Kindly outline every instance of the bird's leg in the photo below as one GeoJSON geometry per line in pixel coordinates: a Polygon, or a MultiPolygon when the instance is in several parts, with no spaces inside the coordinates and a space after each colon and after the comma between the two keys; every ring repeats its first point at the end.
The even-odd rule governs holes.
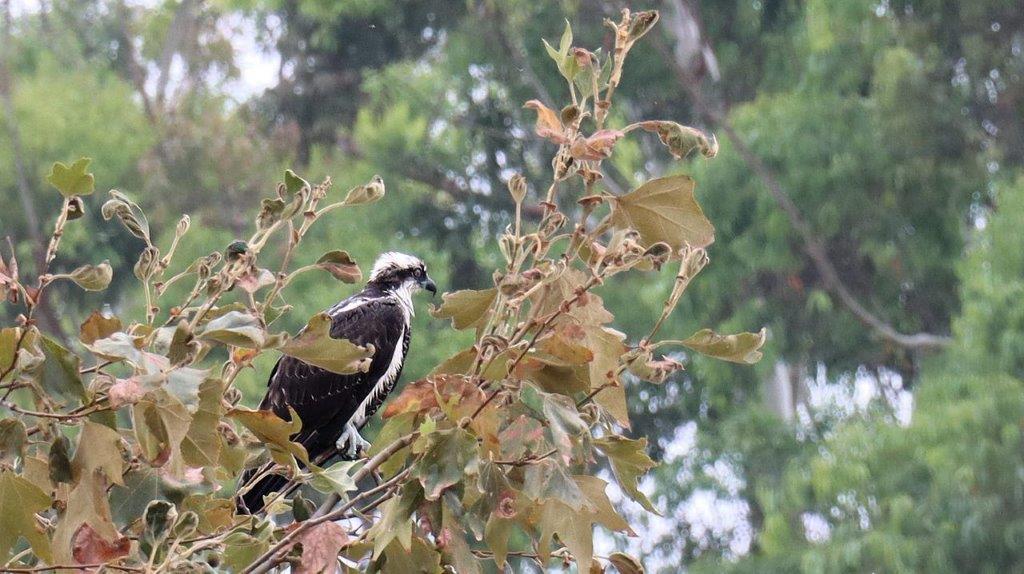
{"type": "Polygon", "coordinates": [[[343,432],[336,442],[336,448],[351,460],[357,459],[359,453],[368,449],[372,445],[361,437],[355,424],[351,421],[346,424],[343,432]]]}

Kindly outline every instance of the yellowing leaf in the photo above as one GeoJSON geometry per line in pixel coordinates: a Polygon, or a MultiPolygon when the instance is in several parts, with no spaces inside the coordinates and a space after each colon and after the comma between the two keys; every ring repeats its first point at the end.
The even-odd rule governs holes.
{"type": "Polygon", "coordinates": [[[368,371],[370,364],[370,359],[375,351],[373,345],[359,346],[345,339],[335,338],[330,336],[331,320],[329,315],[322,312],[312,317],[305,328],[293,339],[287,342],[281,349],[283,353],[337,374],[349,374],[368,371]]]}
{"type": "Polygon", "coordinates": [[[125,485],[122,478],[123,470],[123,464],[121,448],[121,437],[117,431],[101,424],[86,420],[83,425],[72,466],[77,476],[90,475],[99,470],[111,483],[125,485]]]}
{"type": "Polygon", "coordinates": [[[7,557],[11,549],[20,537],[24,537],[31,545],[34,552],[45,561],[49,563],[53,561],[50,542],[36,521],[34,514],[47,509],[51,504],[50,497],[35,485],[10,471],[5,471],[0,474],[0,557],[7,557]]]}
{"type": "Polygon", "coordinates": [[[594,445],[609,459],[614,474],[621,488],[635,501],[652,513],[659,514],[645,494],[640,491],[637,486],[639,478],[649,470],[657,465],[646,453],[647,439],[643,438],[638,440],[632,440],[616,435],[612,435],[594,440],[594,445]]]}
{"type": "Polygon", "coordinates": [[[301,422],[296,414],[292,411],[292,420],[287,422],[268,410],[253,410],[242,408],[235,408],[227,412],[227,416],[238,421],[248,429],[260,440],[265,444],[276,462],[286,466],[292,466],[292,456],[296,457],[305,464],[310,463],[306,450],[302,445],[292,442],[290,437],[301,430],[301,422]]]}
{"type": "Polygon", "coordinates": [[[479,325],[485,318],[488,311],[495,298],[497,292],[495,288],[483,290],[463,290],[442,294],[443,304],[439,307],[431,307],[430,313],[433,317],[441,319],[452,319],[452,326],[457,329],[462,329],[479,325]]]}
{"type": "Polygon", "coordinates": [[[625,195],[613,198],[612,224],[623,229],[633,228],[637,230],[646,246],[664,241],[676,251],[687,245],[694,247],[705,247],[714,241],[714,228],[704,215],[694,196],[694,180],[688,176],[678,175],[651,180],[625,195]]]}
{"type": "Polygon", "coordinates": [[[46,181],[56,188],[65,197],[88,195],[94,193],[94,175],[85,171],[92,159],[83,157],[73,163],[70,167],[60,162],[54,163],[50,172],[46,177],[46,181]]]}
{"type": "Polygon", "coordinates": [[[732,362],[751,365],[758,362],[764,356],[760,350],[766,340],[766,331],[763,327],[758,333],[743,333],[732,335],[720,335],[709,329],[702,329],[681,343],[682,344],[705,355],[732,362]]]}

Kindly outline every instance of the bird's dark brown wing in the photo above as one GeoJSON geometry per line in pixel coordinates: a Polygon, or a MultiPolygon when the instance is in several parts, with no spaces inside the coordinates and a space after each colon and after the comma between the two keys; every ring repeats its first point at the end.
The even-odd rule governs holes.
{"type": "Polygon", "coordinates": [[[405,326],[405,315],[398,302],[392,297],[365,298],[358,295],[337,306],[332,318],[331,337],[347,339],[359,345],[373,344],[375,351],[368,372],[345,375],[336,374],[285,355],[281,358],[270,376],[268,392],[261,405],[263,409],[271,409],[279,416],[286,419],[290,417],[288,406],[297,412],[302,422],[302,431],[293,439],[305,445],[311,457],[332,445],[342,431],[344,425],[387,370],[397,346],[402,344],[402,333],[405,326]]]}

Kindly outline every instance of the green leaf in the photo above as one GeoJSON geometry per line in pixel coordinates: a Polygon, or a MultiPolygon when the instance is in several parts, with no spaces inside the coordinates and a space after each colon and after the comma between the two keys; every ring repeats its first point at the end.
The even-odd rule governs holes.
{"type": "Polygon", "coordinates": [[[28,438],[26,427],[21,420],[14,418],[5,418],[0,421],[0,460],[11,462],[15,458],[20,458],[24,453],[24,448],[28,438]]]}
{"type": "Polygon", "coordinates": [[[54,163],[50,172],[46,177],[46,181],[58,190],[65,197],[88,195],[94,193],[94,175],[86,170],[92,158],[83,157],[73,163],[70,167],[60,162],[54,163]]]}
{"type": "Polygon", "coordinates": [[[351,475],[351,470],[362,462],[359,461],[340,461],[333,464],[328,468],[321,470],[314,470],[313,474],[313,478],[310,483],[314,488],[323,493],[334,493],[344,497],[346,493],[357,489],[357,486],[351,475]]]}
{"type": "Polygon", "coordinates": [[[148,392],[143,399],[133,406],[132,413],[136,438],[144,456],[153,467],[165,467],[171,476],[182,477],[185,470],[184,463],[181,458],[181,444],[187,433],[192,418],[186,407],[176,398],[162,387],[148,392]]]}
{"type": "Polygon", "coordinates": [[[120,361],[125,360],[139,368],[143,368],[146,363],[145,353],[139,349],[136,339],[126,333],[118,331],[108,337],[94,341],[94,343],[85,345],[91,352],[104,359],[114,361],[120,361]]]}
{"type": "Polygon", "coordinates": [[[310,189],[310,184],[305,180],[297,175],[291,170],[289,169],[284,172],[284,179],[285,189],[289,195],[294,195],[300,192],[304,188],[310,189]]]}
{"type": "Polygon", "coordinates": [[[48,563],[53,561],[50,541],[39,527],[35,518],[35,513],[43,511],[51,507],[50,497],[35,485],[10,471],[5,471],[0,474],[0,557],[7,557],[11,549],[20,537],[24,537],[30,544],[35,554],[48,563]]]}
{"type": "Polygon", "coordinates": [[[223,383],[220,379],[212,378],[205,378],[198,388],[198,406],[191,421],[187,432],[181,444],[181,451],[185,463],[194,467],[207,467],[216,466],[219,462],[221,446],[218,428],[222,412],[221,399],[223,392],[223,383]]]}
{"type": "Polygon", "coordinates": [[[683,345],[705,355],[732,362],[750,365],[755,364],[762,358],[763,354],[760,350],[766,339],[766,331],[763,327],[758,333],[743,333],[732,335],[720,335],[709,329],[702,329],[682,342],[683,345]]]}
{"type": "Polygon", "coordinates": [[[86,390],[80,374],[80,358],[49,337],[41,336],[40,347],[45,355],[46,359],[38,373],[38,379],[42,388],[55,397],[73,398],[83,402],[86,398],[86,390]]]}
{"type": "Polygon", "coordinates": [[[426,437],[428,445],[422,450],[423,455],[414,467],[412,476],[418,478],[423,486],[425,496],[427,500],[437,500],[445,489],[460,482],[468,475],[475,474],[478,462],[476,444],[473,435],[460,428],[438,431],[426,437]]]}
{"type": "Polygon", "coordinates": [[[454,329],[463,329],[479,325],[484,321],[497,293],[497,288],[482,290],[463,290],[442,294],[442,304],[438,307],[431,306],[429,313],[434,317],[440,319],[451,319],[454,329]]]}
{"type": "Polygon", "coordinates": [[[346,251],[340,250],[334,250],[324,254],[317,260],[316,265],[319,268],[326,271],[336,278],[344,283],[355,283],[362,280],[362,273],[357,264],[346,251]]]}
{"type": "Polygon", "coordinates": [[[697,248],[706,247],[714,241],[714,228],[704,215],[694,196],[695,181],[687,175],[676,175],[648,181],[635,190],[612,199],[612,224],[621,229],[636,229],[647,246],[663,241],[677,251],[687,245],[697,248]]]}
{"type": "Polygon", "coordinates": [[[261,349],[267,341],[267,332],[261,327],[257,318],[248,312],[231,311],[210,321],[205,327],[199,337],[201,340],[215,341],[232,346],[253,349],[261,349]]]}
{"type": "Polygon", "coordinates": [[[378,558],[393,541],[397,542],[400,548],[409,551],[412,547],[412,516],[423,501],[423,491],[418,482],[413,481],[406,484],[403,488],[400,496],[392,497],[383,504],[381,518],[371,527],[368,538],[374,542],[374,559],[378,558]]]}
{"type": "Polygon", "coordinates": [[[84,265],[77,268],[67,275],[71,280],[84,289],[88,291],[103,291],[110,283],[113,276],[113,272],[109,262],[105,260],[98,265],[84,265]]]}
{"type": "Polygon", "coordinates": [[[107,426],[89,421],[85,421],[82,428],[72,465],[76,476],[92,475],[99,470],[112,484],[124,485],[123,474],[123,463],[121,447],[121,436],[117,431],[107,426]]]}
{"type": "Polygon", "coordinates": [[[65,435],[59,435],[52,440],[48,453],[48,464],[50,481],[54,484],[61,483],[72,483],[74,479],[74,472],[70,458],[70,441],[65,435]]]}
{"type": "Polygon", "coordinates": [[[259,536],[253,536],[241,531],[232,532],[225,539],[224,564],[234,572],[240,572],[250,565],[261,555],[269,549],[269,529],[259,536]]]}
{"type": "Polygon", "coordinates": [[[330,336],[331,318],[327,313],[320,313],[312,317],[304,329],[293,339],[287,342],[281,349],[283,353],[337,374],[349,374],[368,371],[370,364],[370,359],[375,351],[373,345],[359,346],[345,339],[335,338],[330,336]]]}
{"type": "Polygon", "coordinates": [[[621,488],[635,501],[639,503],[650,512],[660,515],[648,498],[637,487],[639,478],[649,470],[657,465],[646,453],[647,439],[643,438],[636,440],[632,440],[616,435],[611,435],[594,440],[594,445],[609,459],[614,474],[621,488]]]}

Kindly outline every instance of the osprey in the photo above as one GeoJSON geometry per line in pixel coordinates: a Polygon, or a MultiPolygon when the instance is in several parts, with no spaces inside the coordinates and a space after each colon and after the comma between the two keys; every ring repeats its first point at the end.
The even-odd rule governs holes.
{"type": "MultiPolygon", "coordinates": [[[[303,427],[292,439],[305,447],[312,461],[336,450],[351,460],[369,445],[358,432],[382,404],[399,379],[406,358],[411,336],[411,319],[414,314],[412,294],[422,289],[436,293],[436,284],[428,277],[425,264],[417,257],[390,251],[381,255],[375,263],[365,288],[358,293],[337,303],[327,311],[332,321],[330,335],[334,338],[343,338],[364,346],[372,343],[375,350],[368,371],[345,375],[336,374],[289,356],[282,356],[269,376],[268,389],[259,409],[269,409],[285,420],[290,420],[289,407],[297,412],[303,427]]],[[[280,475],[267,475],[242,496],[240,509],[253,513],[263,508],[263,496],[281,489],[288,481],[280,475]]],[[[244,472],[241,483],[246,484],[265,467],[244,472]]]]}

